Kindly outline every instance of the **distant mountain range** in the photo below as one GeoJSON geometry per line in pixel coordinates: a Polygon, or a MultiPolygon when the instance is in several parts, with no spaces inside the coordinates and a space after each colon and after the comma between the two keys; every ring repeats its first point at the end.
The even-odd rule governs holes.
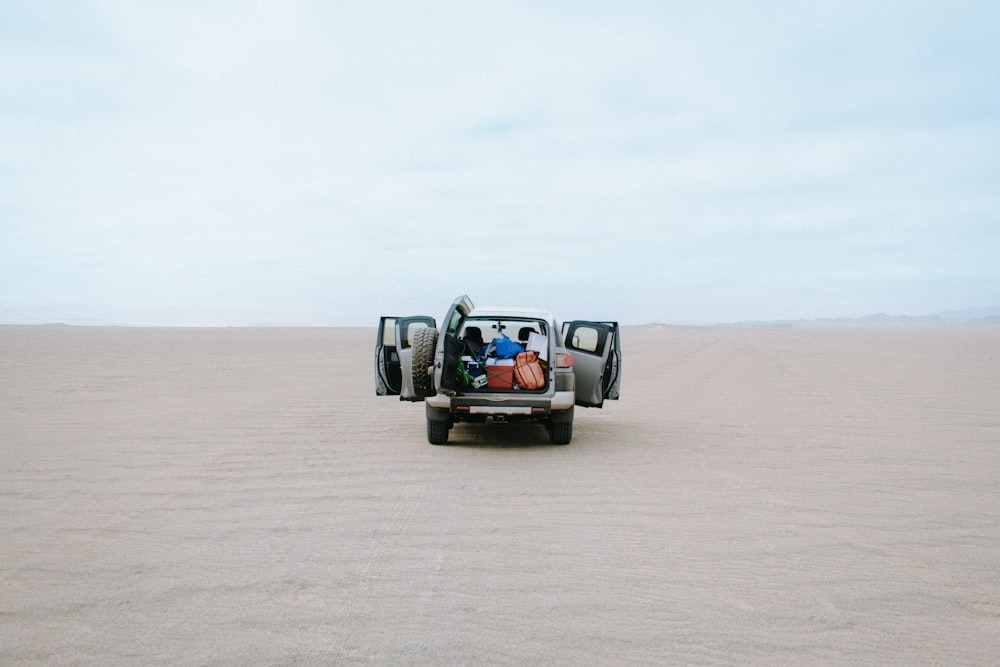
{"type": "Polygon", "coordinates": [[[1000,323],[1000,307],[987,307],[938,312],[934,314],[918,316],[902,315],[890,315],[883,313],[872,314],[860,317],[853,317],[760,321],[745,321],[722,324],[718,326],[738,328],[742,327],[783,328],[888,326],[1000,323]]]}

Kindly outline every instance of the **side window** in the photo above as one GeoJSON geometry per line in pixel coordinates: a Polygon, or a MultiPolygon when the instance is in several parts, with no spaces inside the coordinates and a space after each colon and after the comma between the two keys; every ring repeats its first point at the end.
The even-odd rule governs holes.
{"type": "Polygon", "coordinates": [[[456,309],[452,316],[451,320],[448,324],[447,329],[448,332],[453,334],[457,333],[459,326],[462,321],[462,314],[456,309]]]}
{"type": "Polygon", "coordinates": [[[570,345],[574,348],[587,352],[597,352],[600,338],[599,331],[593,328],[585,326],[579,326],[573,332],[573,337],[570,345]]]}
{"type": "Polygon", "coordinates": [[[566,347],[592,354],[603,355],[608,341],[608,335],[611,330],[608,326],[598,323],[572,322],[564,327],[564,333],[566,340],[566,347]]]}
{"type": "Polygon", "coordinates": [[[393,318],[385,318],[382,333],[382,344],[385,346],[396,346],[395,331],[396,320],[393,318]]]}

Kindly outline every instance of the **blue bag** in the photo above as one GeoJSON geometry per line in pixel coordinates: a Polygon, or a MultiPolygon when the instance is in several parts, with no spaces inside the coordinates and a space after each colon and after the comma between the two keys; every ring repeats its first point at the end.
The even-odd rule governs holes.
{"type": "Polygon", "coordinates": [[[493,341],[497,358],[502,359],[513,359],[520,353],[524,352],[524,348],[518,343],[508,338],[502,331],[493,341]]]}

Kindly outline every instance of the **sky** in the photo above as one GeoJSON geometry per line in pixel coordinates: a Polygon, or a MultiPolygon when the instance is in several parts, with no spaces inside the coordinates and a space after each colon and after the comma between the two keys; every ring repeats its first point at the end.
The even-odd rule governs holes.
{"type": "Polygon", "coordinates": [[[1000,303],[1000,3],[985,1],[645,2],[249,2],[6,0],[0,3],[0,323],[375,326],[380,315],[431,315],[441,319],[454,297],[466,293],[479,305],[542,306],[559,317],[682,324],[865,315],[878,312],[914,315],[1000,303]]]}

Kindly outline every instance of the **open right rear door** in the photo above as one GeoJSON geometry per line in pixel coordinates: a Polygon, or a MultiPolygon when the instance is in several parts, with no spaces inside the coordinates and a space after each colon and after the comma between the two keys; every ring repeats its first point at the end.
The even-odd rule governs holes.
{"type": "Polygon", "coordinates": [[[617,322],[572,321],[563,325],[564,344],[574,357],[573,367],[576,387],[575,401],[577,406],[602,408],[604,400],[617,400],[619,396],[621,375],[621,359],[619,326],[617,322]]]}

